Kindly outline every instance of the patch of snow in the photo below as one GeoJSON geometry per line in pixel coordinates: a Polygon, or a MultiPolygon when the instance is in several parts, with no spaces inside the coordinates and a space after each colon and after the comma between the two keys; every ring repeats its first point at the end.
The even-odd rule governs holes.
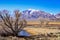
{"type": "Polygon", "coordinates": [[[34,12],[38,12],[40,10],[32,9],[27,9],[32,11],[29,13],[32,14],[34,12]]]}

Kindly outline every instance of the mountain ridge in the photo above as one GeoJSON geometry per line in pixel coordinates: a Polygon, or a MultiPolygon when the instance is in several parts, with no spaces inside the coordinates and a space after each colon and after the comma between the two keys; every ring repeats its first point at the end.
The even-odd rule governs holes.
{"type": "MultiPolygon", "coordinates": [[[[58,17],[57,15],[53,15],[53,14],[48,13],[44,11],[41,11],[42,10],[28,9],[28,10],[24,10],[24,11],[22,11],[22,18],[26,18],[26,19],[39,19],[39,18],[43,18],[43,19],[50,19],[50,20],[53,20],[56,19],[58,17]]],[[[60,15],[59,15],[60,16],[60,15]]]]}

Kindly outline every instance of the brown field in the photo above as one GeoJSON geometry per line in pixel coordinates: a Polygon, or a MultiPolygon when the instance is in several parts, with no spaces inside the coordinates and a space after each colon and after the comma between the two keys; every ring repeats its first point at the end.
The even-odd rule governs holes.
{"type": "MultiPolygon", "coordinates": [[[[30,25],[36,26],[34,25],[40,26],[41,23],[38,21],[31,21],[27,22],[28,27],[30,25]]],[[[48,26],[55,26],[60,27],[60,22],[48,22],[48,26]]],[[[45,22],[41,25],[45,25],[47,23],[45,22]]]]}
{"type": "Polygon", "coordinates": [[[39,21],[29,21],[29,22],[27,22],[27,25],[37,25],[37,27],[39,27],[39,28],[34,28],[34,26],[32,26],[31,28],[29,26],[27,28],[24,29],[32,34],[38,34],[38,33],[50,33],[50,32],[55,33],[55,32],[60,32],[60,30],[59,29],[52,29],[55,28],[56,25],[56,28],[58,28],[58,27],[60,28],[60,22],[48,22],[48,26],[49,26],[49,28],[46,27],[39,27],[40,26],[40,22],[39,21]],[[51,29],[49,29],[50,27],[53,27],[51,29]],[[39,26],[38,25],[39,25],[39,26]]]}
{"type": "MultiPolygon", "coordinates": [[[[47,35],[47,34],[53,33],[54,34],[58,36],[58,38],[54,38],[52,37],[52,38],[50,38],[50,40],[60,40],[60,33],[59,32],[60,32],[60,29],[59,29],[60,28],[60,22],[48,22],[48,27],[45,27],[45,26],[44,27],[39,27],[40,26],[40,22],[39,21],[38,22],[36,21],[35,23],[34,21],[31,22],[31,21],[30,22],[27,22],[28,25],[30,25],[30,26],[33,25],[32,27],[29,27],[29,26],[23,29],[30,33],[32,35],[44,34],[47,35]],[[59,34],[56,34],[56,33],[59,33],[59,34]],[[35,27],[36,26],[36,28],[35,27]],[[34,25],[35,25],[35,26],[34,25]],[[36,25],[37,25],[37,26],[36,25]],[[39,26],[38,25],[39,25],[39,26]]],[[[43,25],[44,25],[44,24],[43,25]]],[[[44,40],[45,40],[45,39],[44,40]]]]}
{"type": "MultiPolygon", "coordinates": [[[[57,36],[59,37],[44,37],[40,40],[60,40],[60,29],[57,28],[60,28],[60,22],[48,22],[48,27],[45,26],[41,27],[40,26],[40,22],[38,21],[31,21],[27,22],[27,24],[28,26],[25,28],[23,29],[25,30],[32,36],[41,34],[46,35],[52,33],[57,36]],[[36,27],[35,28],[35,26],[36,26],[36,27]],[[58,34],[57,35],[57,33],[58,33],[58,34]]],[[[18,40],[21,38],[17,39],[18,40]]],[[[43,23],[42,25],[44,25],[43,23]]],[[[52,35],[51,34],[51,36],[52,36],[52,35]]],[[[24,39],[23,38],[23,40],[24,40],[24,39]]],[[[30,40],[30,39],[29,38],[29,40],[30,40]]],[[[36,38],[36,40],[37,40],[37,39],[36,38]]]]}
{"type": "Polygon", "coordinates": [[[24,30],[25,30],[31,34],[33,35],[44,34],[51,33],[55,33],[60,32],[60,30],[56,29],[52,29],[44,28],[24,28],[24,30]]]}
{"type": "MultiPolygon", "coordinates": [[[[40,22],[38,21],[28,21],[27,24],[31,25],[29,24],[33,25],[32,24],[34,25],[35,24],[40,24],[40,22]]],[[[48,24],[55,24],[60,25],[60,22],[48,22],[48,24]]]]}

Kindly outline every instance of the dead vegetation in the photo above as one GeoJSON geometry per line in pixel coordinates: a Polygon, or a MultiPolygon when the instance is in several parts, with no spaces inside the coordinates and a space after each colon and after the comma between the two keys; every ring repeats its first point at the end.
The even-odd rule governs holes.
{"type": "Polygon", "coordinates": [[[18,36],[18,31],[19,33],[22,29],[23,31],[24,26],[25,28],[27,23],[25,19],[20,20],[22,19],[20,19],[21,15],[22,14],[18,11],[20,10],[15,10],[14,13],[14,17],[13,17],[9,14],[7,10],[2,10],[4,11],[0,11],[0,19],[2,20],[2,24],[1,22],[0,27],[1,25],[3,29],[0,33],[0,35],[5,36],[11,35],[12,36],[18,36]]]}
{"type": "MultiPolygon", "coordinates": [[[[2,30],[0,31],[0,34],[1,36],[8,36],[8,37],[0,37],[0,40],[9,40],[10,39],[10,40],[50,40],[51,39],[52,40],[52,38],[58,38],[58,35],[56,33],[59,33],[59,35],[60,35],[59,31],[60,32],[60,30],[57,30],[57,29],[49,29],[50,27],[49,26],[52,26],[52,25],[49,25],[49,21],[43,21],[43,20],[39,22],[39,26],[38,26],[39,28],[32,28],[32,27],[35,27],[33,26],[31,27],[30,29],[28,25],[28,28],[25,28],[27,26],[27,21],[25,19],[22,19],[20,18],[21,17],[21,13],[19,12],[19,10],[16,10],[14,11],[14,16],[11,16],[7,10],[0,11],[0,20],[1,20],[0,26],[3,28],[2,30]],[[24,27],[24,30],[26,30],[28,32],[34,35],[29,36],[29,37],[17,37],[18,36],[18,32],[20,32],[21,30],[23,30],[24,27]],[[46,27],[49,27],[49,28],[46,27]],[[36,35],[36,34],[38,34],[36,35]],[[35,35],[34,34],[35,34],[35,35]]],[[[54,40],[58,40],[58,39],[54,39],[54,40]]],[[[33,24],[33,23],[32,24],[33,24]]],[[[38,23],[37,23],[38,24],[38,23]]],[[[60,37],[60,36],[59,37],[60,37]]]]}

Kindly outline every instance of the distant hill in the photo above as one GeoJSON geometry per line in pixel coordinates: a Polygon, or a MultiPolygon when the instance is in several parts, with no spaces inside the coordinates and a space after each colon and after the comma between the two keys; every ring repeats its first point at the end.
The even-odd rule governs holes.
{"type": "Polygon", "coordinates": [[[40,19],[41,17],[41,19],[54,20],[58,18],[59,17],[60,19],[60,14],[54,15],[51,14],[44,11],[32,9],[30,9],[22,11],[22,18],[28,19],[29,20],[40,19]]]}
{"type": "Polygon", "coordinates": [[[56,16],[56,18],[60,18],[60,13],[58,13],[54,16],[56,16]]]}

